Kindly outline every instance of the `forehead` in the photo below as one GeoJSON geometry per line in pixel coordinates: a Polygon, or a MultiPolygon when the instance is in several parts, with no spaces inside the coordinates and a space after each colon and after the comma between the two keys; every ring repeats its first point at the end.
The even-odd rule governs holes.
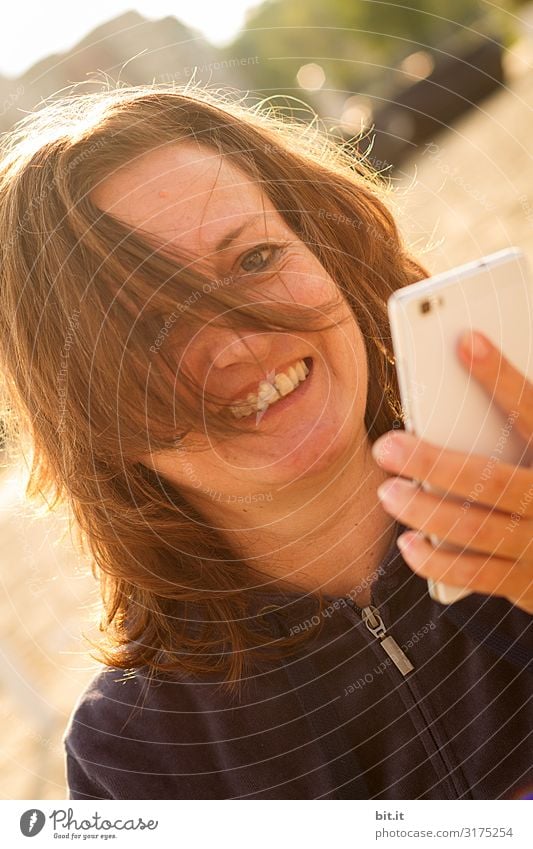
{"type": "Polygon", "coordinates": [[[167,242],[175,242],[197,254],[214,251],[217,244],[228,232],[261,213],[259,227],[264,230],[270,224],[281,222],[280,216],[269,199],[254,181],[226,157],[206,147],[184,141],[157,151],[150,151],[106,177],[91,193],[91,199],[102,210],[116,216],[134,228],[141,228],[161,237],[167,242]]]}

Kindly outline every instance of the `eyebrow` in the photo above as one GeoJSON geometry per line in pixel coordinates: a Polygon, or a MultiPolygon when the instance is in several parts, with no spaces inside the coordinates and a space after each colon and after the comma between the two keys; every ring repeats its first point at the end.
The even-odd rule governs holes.
{"type": "Polygon", "coordinates": [[[237,227],[227,233],[217,244],[215,248],[216,252],[224,250],[246,229],[251,226],[261,217],[263,217],[263,213],[258,213],[237,227]]]}

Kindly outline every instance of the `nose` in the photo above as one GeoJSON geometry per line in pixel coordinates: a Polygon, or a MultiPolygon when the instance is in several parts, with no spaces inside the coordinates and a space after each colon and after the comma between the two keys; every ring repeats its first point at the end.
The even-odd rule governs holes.
{"type": "Polygon", "coordinates": [[[266,368],[272,345],[272,333],[267,333],[253,329],[245,330],[239,330],[232,328],[213,327],[209,332],[209,338],[204,340],[204,353],[215,374],[231,365],[238,364],[242,365],[246,364],[255,365],[259,362],[266,368]]]}

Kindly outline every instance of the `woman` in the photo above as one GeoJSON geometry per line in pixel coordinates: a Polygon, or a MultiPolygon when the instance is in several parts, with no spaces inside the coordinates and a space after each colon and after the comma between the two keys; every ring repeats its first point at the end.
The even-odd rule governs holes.
{"type": "MultiPolygon", "coordinates": [[[[76,705],[65,736],[69,798],[511,798],[523,796],[531,784],[531,614],[533,610],[531,468],[499,464],[468,511],[460,509],[486,466],[486,459],[440,450],[400,431],[401,419],[385,305],[391,291],[426,275],[402,243],[381,186],[350,149],[310,127],[201,91],[142,86],[65,99],[25,118],[4,142],[0,197],[2,362],[12,423],[34,452],[28,495],[47,493],[68,504],[101,581],[104,614],[99,655],[105,665],[76,705]],[[473,594],[446,609],[427,596],[427,576],[472,589],[473,594]],[[432,548],[423,536],[433,533],[465,548],[460,555],[432,548]],[[409,481],[427,481],[447,494],[439,498],[409,481]]],[[[526,449],[533,430],[532,388],[483,337],[468,337],[458,355],[501,407],[513,413],[526,449]]]]}

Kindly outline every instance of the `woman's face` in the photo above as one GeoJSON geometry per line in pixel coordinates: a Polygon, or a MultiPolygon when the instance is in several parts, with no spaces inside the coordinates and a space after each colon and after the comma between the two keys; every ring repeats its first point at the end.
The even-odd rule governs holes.
{"type": "MultiPolygon", "coordinates": [[[[367,379],[367,362],[362,335],[343,298],[332,329],[316,332],[267,332],[243,328],[238,331],[209,324],[187,334],[188,344],[179,354],[199,385],[234,404],[252,394],[257,395],[260,381],[275,382],[277,375],[302,360],[312,361],[310,371],[297,388],[266,408],[237,419],[240,435],[216,441],[207,432],[194,437],[195,451],[172,450],[139,458],[185,491],[221,500],[277,491],[303,479],[309,483],[332,475],[367,437],[364,425],[367,379]]],[[[150,152],[111,175],[94,190],[92,198],[99,208],[111,213],[132,227],[151,232],[167,245],[186,249],[210,268],[218,282],[232,277],[236,286],[240,276],[247,274],[245,286],[254,288],[254,296],[279,303],[295,303],[319,308],[338,293],[334,282],[306,245],[298,239],[257,184],[213,150],[190,143],[180,143],[164,150],[150,152]],[[238,230],[231,242],[224,240],[238,230]],[[267,270],[273,274],[252,275],[267,270]]],[[[178,317],[175,329],[179,339],[179,321],[186,323],[186,312],[178,317]]]]}

